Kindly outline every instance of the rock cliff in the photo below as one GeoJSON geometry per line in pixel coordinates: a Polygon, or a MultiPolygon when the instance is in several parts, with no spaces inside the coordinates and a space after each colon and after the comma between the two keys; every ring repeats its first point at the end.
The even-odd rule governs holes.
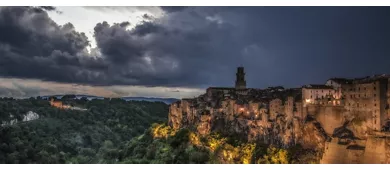
{"type": "Polygon", "coordinates": [[[270,120],[267,113],[259,114],[257,115],[260,111],[259,107],[237,108],[237,104],[236,101],[232,100],[221,101],[221,106],[208,106],[208,104],[200,103],[198,98],[191,100],[184,100],[174,103],[170,106],[169,121],[169,125],[175,129],[186,128],[192,129],[201,135],[206,135],[215,132],[226,135],[231,135],[233,134],[246,141],[253,142],[260,142],[268,144],[273,144],[285,148],[298,144],[300,144],[305,148],[320,150],[324,148],[325,142],[329,137],[325,132],[325,131],[317,120],[310,118],[303,120],[297,117],[290,118],[285,115],[278,115],[274,120],[270,120]],[[234,110],[245,111],[241,113],[235,113],[237,112],[234,110]]]}
{"type": "Polygon", "coordinates": [[[187,128],[195,132],[200,135],[207,135],[213,132],[227,136],[233,136],[247,142],[269,144],[282,148],[291,148],[298,144],[304,148],[314,150],[320,153],[321,163],[386,163],[390,158],[390,149],[388,146],[388,139],[384,139],[382,134],[373,134],[370,118],[361,114],[350,112],[341,106],[325,106],[316,105],[300,107],[300,94],[289,93],[285,96],[281,91],[277,91],[278,94],[268,93],[266,98],[253,95],[253,92],[249,91],[243,95],[229,92],[224,94],[219,92],[207,93],[196,98],[190,99],[184,99],[170,105],[169,120],[169,125],[174,129],[187,128]],[[371,147],[373,142],[380,143],[384,151],[377,151],[376,147],[371,147]],[[376,157],[381,161],[375,161],[370,157],[376,157]],[[337,152],[344,152],[344,156],[337,152]],[[381,142],[377,140],[383,139],[381,142]]]}

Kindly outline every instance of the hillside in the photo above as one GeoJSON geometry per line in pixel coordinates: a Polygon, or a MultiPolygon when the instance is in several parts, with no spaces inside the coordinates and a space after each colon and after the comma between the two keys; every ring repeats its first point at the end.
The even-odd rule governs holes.
{"type": "Polygon", "coordinates": [[[0,129],[0,163],[117,163],[121,160],[120,156],[123,152],[123,147],[129,141],[135,137],[140,135],[154,123],[167,121],[168,106],[160,102],[149,102],[127,101],[121,99],[99,100],[68,99],[63,102],[89,109],[87,111],[67,110],[58,109],[50,106],[48,100],[36,99],[33,98],[29,99],[18,100],[7,98],[0,98],[0,122],[2,122],[0,129]],[[39,115],[30,119],[24,119],[28,113],[35,113],[39,115]]]}
{"type": "MultiPolygon", "coordinates": [[[[166,104],[170,104],[175,102],[179,100],[180,99],[172,98],[167,98],[149,97],[121,97],[121,99],[128,101],[141,101],[158,102],[162,102],[166,104]]],[[[78,99],[85,98],[89,100],[97,99],[101,99],[102,100],[106,98],[104,97],[99,96],[83,95],[78,95],[69,94],[65,95],[57,95],[45,96],[41,96],[42,99],[47,99],[51,97],[54,97],[58,99],[64,98],[73,99],[78,99]]]]}
{"type": "Polygon", "coordinates": [[[121,163],[144,163],[173,164],[204,163],[213,164],[217,163],[230,164],[246,164],[250,163],[263,164],[276,164],[299,163],[319,163],[320,153],[310,149],[305,149],[300,145],[296,145],[292,147],[285,149],[272,145],[261,143],[248,142],[241,139],[234,135],[226,136],[216,133],[205,135],[200,135],[192,130],[184,128],[179,130],[175,130],[163,123],[164,124],[155,124],[142,135],[133,139],[125,145],[125,151],[123,154],[121,163]]]}

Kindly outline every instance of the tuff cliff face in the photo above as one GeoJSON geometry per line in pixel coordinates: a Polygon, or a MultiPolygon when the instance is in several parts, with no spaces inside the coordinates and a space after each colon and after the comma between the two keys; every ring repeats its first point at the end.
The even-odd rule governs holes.
{"type": "Polygon", "coordinates": [[[321,163],[390,163],[390,151],[389,138],[382,134],[373,134],[371,127],[370,117],[358,116],[363,114],[358,114],[351,112],[340,106],[326,106],[312,105],[304,107],[300,107],[299,94],[289,93],[281,97],[274,97],[282,95],[271,95],[270,99],[257,100],[250,91],[243,94],[229,93],[228,97],[220,93],[209,93],[193,99],[185,99],[177,102],[170,105],[169,120],[169,124],[173,129],[187,128],[201,135],[207,135],[214,132],[227,136],[232,135],[248,142],[259,142],[267,144],[271,144],[283,148],[287,148],[292,147],[298,144],[307,149],[317,150],[321,154],[321,163]],[[380,144],[380,148],[385,150],[381,151],[372,146],[375,142],[380,144]],[[374,161],[372,157],[380,159],[374,161]],[[346,155],[336,154],[342,152],[346,155]]]}
{"type": "Polygon", "coordinates": [[[194,99],[187,99],[174,103],[170,106],[169,121],[169,125],[175,129],[186,128],[192,129],[201,135],[206,135],[215,132],[227,135],[234,135],[250,142],[259,142],[276,145],[286,148],[300,143],[305,148],[323,150],[326,141],[329,137],[322,128],[319,122],[314,119],[302,119],[298,117],[289,116],[281,114],[277,115],[275,119],[271,120],[269,114],[265,112],[261,102],[255,103],[250,101],[246,108],[236,101],[238,100],[221,100],[212,104],[214,102],[202,102],[204,96],[194,99]]]}

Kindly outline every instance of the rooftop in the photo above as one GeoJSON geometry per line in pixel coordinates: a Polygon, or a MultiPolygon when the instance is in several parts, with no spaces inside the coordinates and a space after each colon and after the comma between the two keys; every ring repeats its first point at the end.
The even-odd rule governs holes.
{"type": "Polygon", "coordinates": [[[342,84],[350,84],[354,81],[352,79],[342,78],[332,78],[328,80],[331,80],[337,83],[342,84]]]}
{"type": "Polygon", "coordinates": [[[310,85],[306,85],[301,88],[312,89],[334,89],[330,86],[319,84],[308,84],[310,85]]]}

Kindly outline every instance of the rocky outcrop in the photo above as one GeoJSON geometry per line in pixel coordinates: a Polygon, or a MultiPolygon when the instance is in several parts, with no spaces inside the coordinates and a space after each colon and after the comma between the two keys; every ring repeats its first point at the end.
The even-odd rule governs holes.
{"type": "Polygon", "coordinates": [[[329,138],[329,137],[321,126],[317,121],[313,120],[303,123],[300,134],[301,135],[300,137],[298,136],[299,143],[301,143],[303,147],[308,148],[310,148],[318,150],[323,150],[325,147],[325,143],[329,138]]]}
{"type": "Polygon", "coordinates": [[[39,115],[37,113],[30,111],[29,110],[25,116],[24,114],[23,121],[29,121],[39,119],[39,115]]]}
{"type": "Polygon", "coordinates": [[[210,133],[211,127],[211,116],[209,115],[201,115],[199,121],[199,123],[197,125],[197,132],[202,135],[205,135],[210,133]]]}
{"type": "MultiPolygon", "coordinates": [[[[39,119],[39,115],[36,113],[32,111],[28,111],[24,116],[23,114],[22,122],[30,121],[34,120],[39,119]]],[[[17,124],[19,122],[18,119],[14,118],[14,115],[10,115],[9,118],[12,120],[7,121],[3,121],[1,122],[1,126],[5,126],[17,124]]]]}

